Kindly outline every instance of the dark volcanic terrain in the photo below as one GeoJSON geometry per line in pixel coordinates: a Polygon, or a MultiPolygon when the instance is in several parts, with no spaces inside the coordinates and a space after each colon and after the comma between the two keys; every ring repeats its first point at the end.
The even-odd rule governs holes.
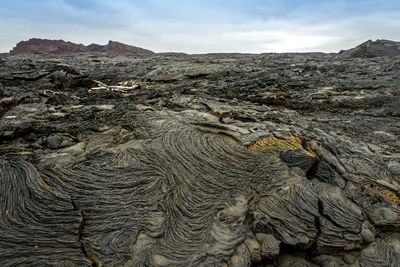
{"type": "Polygon", "coordinates": [[[0,265],[72,266],[301,266],[399,266],[400,258],[400,75],[400,57],[389,51],[367,57],[348,51],[337,54],[308,53],[298,54],[218,54],[192,55],[168,53],[145,56],[90,53],[51,55],[23,54],[0,54],[0,265]]]}

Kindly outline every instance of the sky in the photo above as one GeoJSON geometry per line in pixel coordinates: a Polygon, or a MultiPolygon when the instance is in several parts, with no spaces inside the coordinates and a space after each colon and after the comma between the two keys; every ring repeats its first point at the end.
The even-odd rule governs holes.
{"type": "Polygon", "coordinates": [[[353,47],[367,40],[384,39],[400,41],[400,0],[232,0],[174,0],[170,1],[150,0],[2,0],[0,6],[0,52],[7,52],[13,48],[17,42],[31,38],[59,39],[88,45],[92,43],[105,44],[110,40],[117,41],[141,47],[157,52],[174,52],[197,53],[228,52],[253,53],[274,52],[335,52],[353,47]]]}

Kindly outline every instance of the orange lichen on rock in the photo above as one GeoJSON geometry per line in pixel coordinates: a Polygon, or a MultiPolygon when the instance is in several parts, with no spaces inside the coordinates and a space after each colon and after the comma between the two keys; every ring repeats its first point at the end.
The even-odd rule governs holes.
{"type": "Polygon", "coordinates": [[[40,181],[45,188],[50,191],[53,191],[51,187],[40,177],[40,179],[39,177],[40,181]]]}
{"type": "Polygon", "coordinates": [[[270,137],[265,137],[258,140],[253,144],[249,146],[250,151],[251,150],[273,150],[278,151],[290,149],[299,150],[303,151],[309,154],[309,152],[303,148],[301,139],[297,137],[293,136],[285,136],[278,138],[274,136],[268,136],[270,137]]]}
{"type": "Polygon", "coordinates": [[[375,193],[383,197],[383,198],[394,206],[400,209],[400,199],[396,194],[396,193],[392,191],[387,189],[380,186],[375,186],[374,189],[375,193]]]}
{"type": "Polygon", "coordinates": [[[255,143],[248,146],[248,149],[255,151],[268,151],[279,152],[289,150],[289,149],[302,152],[315,158],[319,160],[321,159],[317,152],[313,149],[313,145],[308,142],[303,142],[301,138],[294,136],[282,136],[278,137],[272,136],[268,136],[270,137],[265,137],[258,140],[255,143]]]}

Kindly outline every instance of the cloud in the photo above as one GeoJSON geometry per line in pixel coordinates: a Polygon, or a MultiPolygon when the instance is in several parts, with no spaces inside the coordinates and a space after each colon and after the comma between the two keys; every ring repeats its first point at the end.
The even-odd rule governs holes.
{"type": "Polygon", "coordinates": [[[182,0],[168,1],[155,0],[145,1],[111,0],[98,1],[94,0],[59,0],[27,1],[17,0],[13,7],[7,4],[0,7],[0,26],[2,30],[0,37],[0,51],[8,51],[19,41],[34,37],[54,39],[62,39],[85,44],[96,43],[104,44],[109,40],[115,40],[147,48],[157,52],[168,51],[180,51],[190,53],[223,52],[296,52],[314,51],[333,52],[352,47],[368,39],[382,38],[399,40],[400,10],[395,8],[400,4],[389,5],[387,1],[375,8],[367,7],[377,2],[372,0],[362,1],[328,1],[324,0],[316,1],[285,1],[257,0],[247,2],[235,0],[229,2],[221,0],[186,1],[182,0]]]}

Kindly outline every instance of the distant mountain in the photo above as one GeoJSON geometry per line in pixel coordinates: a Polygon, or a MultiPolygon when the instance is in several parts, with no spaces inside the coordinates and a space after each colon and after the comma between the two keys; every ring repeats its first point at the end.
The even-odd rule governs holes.
{"type": "Polygon", "coordinates": [[[103,50],[104,45],[95,44],[91,44],[86,47],[92,52],[101,52],[102,48],[103,50]]]}
{"type": "Polygon", "coordinates": [[[113,41],[109,41],[109,43],[102,48],[101,51],[102,52],[113,54],[129,54],[129,53],[145,55],[150,54],[155,54],[152,51],[138,47],[125,44],[113,41]]]}
{"type": "Polygon", "coordinates": [[[51,40],[45,39],[33,38],[26,41],[21,41],[9,52],[13,54],[18,53],[27,53],[52,54],[68,53],[91,52],[102,52],[112,54],[129,54],[150,55],[155,53],[152,51],[138,47],[125,44],[113,41],[109,41],[107,45],[92,44],[87,46],[80,44],[76,44],[71,42],[67,42],[62,40],[51,40]]]}
{"type": "Polygon", "coordinates": [[[89,49],[85,46],[81,44],[77,44],[70,42],[66,42],[62,40],[53,40],[33,38],[26,41],[22,41],[17,44],[9,53],[23,53],[28,52],[44,54],[51,54],[70,53],[85,52],[89,52],[89,49]]]}
{"type": "Polygon", "coordinates": [[[361,44],[354,48],[347,50],[343,50],[339,52],[339,58],[368,58],[384,56],[395,56],[400,55],[400,42],[391,41],[390,40],[379,39],[375,41],[369,40],[361,44]]]}

